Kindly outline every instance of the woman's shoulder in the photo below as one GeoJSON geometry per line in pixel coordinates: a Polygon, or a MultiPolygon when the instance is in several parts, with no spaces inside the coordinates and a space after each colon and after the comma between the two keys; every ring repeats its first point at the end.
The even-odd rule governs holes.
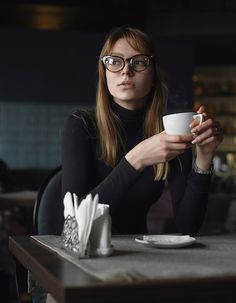
{"type": "Polygon", "coordinates": [[[73,118],[81,120],[85,125],[90,124],[95,124],[95,110],[93,109],[78,109],[73,112],[72,113],[71,115],[73,118]]]}
{"type": "Polygon", "coordinates": [[[95,114],[95,110],[93,109],[79,109],[75,110],[67,117],[65,125],[66,128],[72,128],[75,132],[75,130],[79,131],[77,130],[83,131],[81,130],[86,130],[90,135],[93,134],[96,129],[96,123],[95,114]]]}

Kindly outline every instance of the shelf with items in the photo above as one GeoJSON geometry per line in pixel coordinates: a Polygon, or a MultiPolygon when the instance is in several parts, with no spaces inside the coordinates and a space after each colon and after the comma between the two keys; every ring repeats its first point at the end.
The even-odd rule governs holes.
{"type": "Polygon", "coordinates": [[[225,66],[221,65],[217,66],[209,66],[203,65],[205,66],[198,66],[195,71],[195,75],[193,77],[194,89],[194,93],[196,97],[203,96],[221,96],[225,97],[230,96],[236,96],[236,65],[229,66],[225,66]]]}
{"type": "Polygon", "coordinates": [[[195,74],[193,78],[194,90],[194,109],[196,110],[201,105],[205,105],[209,114],[214,116],[221,124],[224,135],[224,140],[219,146],[217,150],[218,153],[236,153],[236,66],[198,66],[195,71],[195,74]]]}
{"type": "Polygon", "coordinates": [[[218,146],[217,151],[218,152],[228,152],[228,153],[232,152],[236,152],[236,134],[234,135],[224,135],[224,139],[222,143],[218,146]]]}
{"type": "Polygon", "coordinates": [[[236,96],[205,96],[201,95],[203,96],[195,96],[194,107],[195,108],[199,107],[202,104],[206,106],[208,111],[212,114],[219,116],[225,115],[228,116],[236,116],[236,96]]]}

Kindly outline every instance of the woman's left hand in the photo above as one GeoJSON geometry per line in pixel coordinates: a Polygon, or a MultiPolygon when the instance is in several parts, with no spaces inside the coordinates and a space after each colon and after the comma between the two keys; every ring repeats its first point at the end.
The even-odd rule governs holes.
{"type": "MultiPolygon", "coordinates": [[[[196,113],[205,115],[204,116],[204,122],[201,123],[203,124],[197,125],[194,121],[192,124],[191,132],[195,135],[194,139],[191,144],[196,144],[196,154],[197,158],[201,157],[201,162],[206,162],[212,161],[215,151],[219,144],[222,142],[223,138],[223,134],[222,129],[220,123],[213,118],[208,115],[205,106],[201,106],[196,113]],[[205,158],[205,160],[202,159],[205,158]]],[[[202,165],[200,166],[204,166],[206,165],[202,165]]]]}

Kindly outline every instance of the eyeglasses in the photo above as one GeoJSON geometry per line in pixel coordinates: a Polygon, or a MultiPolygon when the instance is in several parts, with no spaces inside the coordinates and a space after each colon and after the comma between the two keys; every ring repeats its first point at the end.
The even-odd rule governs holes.
{"type": "Polygon", "coordinates": [[[107,70],[114,73],[119,72],[125,67],[126,63],[128,63],[134,71],[139,72],[143,71],[148,68],[152,59],[152,56],[142,55],[136,55],[129,58],[125,59],[119,56],[105,56],[101,58],[102,61],[107,70]]]}

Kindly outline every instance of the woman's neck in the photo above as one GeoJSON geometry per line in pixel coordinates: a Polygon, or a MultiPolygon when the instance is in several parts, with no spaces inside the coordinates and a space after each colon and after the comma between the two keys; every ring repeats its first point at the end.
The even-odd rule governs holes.
{"type": "Polygon", "coordinates": [[[123,100],[119,100],[115,98],[114,99],[113,101],[120,106],[128,110],[136,110],[144,108],[146,103],[146,98],[139,99],[134,101],[128,100],[129,101],[123,100]]]}
{"type": "Polygon", "coordinates": [[[114,101],[112,103],[112,109],[117,116],[123,121],[134,121],[138,122],[143,121],[144,117],[145,117],[146,107],[145,107],[138,109],[132,109],[132,110],[125,108],[114,101]]]}

